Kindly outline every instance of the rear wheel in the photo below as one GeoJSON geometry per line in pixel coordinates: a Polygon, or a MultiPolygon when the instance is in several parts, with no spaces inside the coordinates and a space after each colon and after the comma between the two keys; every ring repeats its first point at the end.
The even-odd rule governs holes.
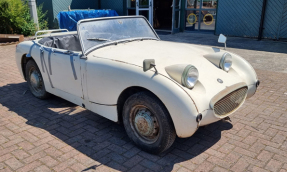
{"type": "Polygon", "coordinates": [[[173,143],[176,137],[176,135],[172,120],[168,112],[160,100],[152,94],[148,92],[140,92],[133,95],[128,98],[124,105],[123,112],[123,122],[127,133],[130,139],[139,147],[143,150],[154,154],[158,154],[168,149],[173,143]]]}
{"type": "Polygon", "coordinates": [[[41,73],[37,65],[34,60],[29,60],[26,65],[26,71],[25,69],[26,75],[26,77],[28,85],[30,90],[34,96],[40,99],[44,99],[48,98],[50,94],[45,90],[44,81],[43,81],[41,73]]]}

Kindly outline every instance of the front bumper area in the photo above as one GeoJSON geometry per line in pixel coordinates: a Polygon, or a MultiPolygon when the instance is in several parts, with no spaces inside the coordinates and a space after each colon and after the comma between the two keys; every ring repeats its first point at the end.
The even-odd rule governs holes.
{"type": "Polygon", "coordinates": [[[223,118],[227,116],[238,109],[243,103],[247,96],[248,87],[243,83],[239,83],[231,87],[229,87],[216,95],[216,96],[213,97],[210,103],[210,108],[213,109],[215,116],[219,118],[223,118]]]}
{"type": "Polygon", "coordinates": [[[248,87],[245,83],[241,82],[241,83],[236,84],[229,87],[220,92],[213,97],[210,102],[210,108],[205,110],[201,113],[203,117],[202,121],[200,122],[200,126],[206,125],[215,122],[224,118],[230,115],[236,111],[238,109],[239,109],[244,102],[248,94],[248,87]]]}

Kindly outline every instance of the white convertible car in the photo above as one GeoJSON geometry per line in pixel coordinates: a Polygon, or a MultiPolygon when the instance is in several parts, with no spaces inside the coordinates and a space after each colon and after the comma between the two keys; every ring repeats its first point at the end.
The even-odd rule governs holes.
{"type": "Polygon", "coordinates": [[[26,80],[33,95],[38,98],[43,99],[52,94],[63,98],[111,120],[117,122],[122,122],[128,135],[133,142],[143,150],[156,154],[164,151],[170,147],[177,136],[183,138],[190,137],[197,131],[198,127],[212,123],[222,119],[226,119],[240,107],[246,99],[254,95],[259,84],[256,73],[250,64],[240,56],[221,49],[174,42],[162,41],[145,18],[140,16],[130,16],[126,17],[114,17],[79,20],[77,32],[60,32],[41,35],[41,39],[37,39],[33,41],[28,41],[18,44],[16,51],[16,61],[20,72],[26,80]]]}

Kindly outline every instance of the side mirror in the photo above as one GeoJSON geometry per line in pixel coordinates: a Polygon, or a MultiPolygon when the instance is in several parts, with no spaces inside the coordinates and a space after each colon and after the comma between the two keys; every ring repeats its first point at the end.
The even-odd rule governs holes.
{"type": "Polygon", "coordinates": [[[219,43],[224,43],[225,45],[224,51],[226,48],[226,42],[227,38],[222,34],[220,34],[218,40],[219,43]]]}
{"type": "Polygon", "coordinates": [[[156,66],[155,64],[155,60],[153,59],[145,59],[143,62],[143,71],[145,72],[152,68],[156,66]]]}

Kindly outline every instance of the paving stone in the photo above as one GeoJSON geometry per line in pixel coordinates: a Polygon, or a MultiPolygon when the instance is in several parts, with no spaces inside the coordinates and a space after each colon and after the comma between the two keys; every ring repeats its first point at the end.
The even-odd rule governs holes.
{"type": "Polygon", "coordinates": [[[279,170],[281,167],[283,163],[279,161],[271,159],[267,165],[266,164],[266,169],[267,169],[274,172],[279,170]]]}
{"type": "Polygon", "coordinates": [[[8,166],[14,170],[15,170],[23,166],[23,162],[22,164],[20,161],[13,157],[14,158],[11,158],[5,161],[5,162],[8,166]]]}
{"type": "Polygon", "coordinates": [[[129,172],[141,172],[147,169],[140,165],[136,165],[130,169],[129,172]]]}
{"type": "Polygon", "coordinates": [[[35,172],[50,172],[51,171],[47,166],[43,165],[41,166],[40,166],[34,169],[35,172]]]}
{"type": "Polygon", "coordinates": [[[245,171],[249,164],[244,158],[240,158],[236,163],[231,169],[231,170],[236,172],[241,171],[245,171]]]}
{"type": "Polygon", "coordinates": [[[266,162],[270,160],[274,154],[267,151],[264,151],[264,150],[258,155],[257,159],[261,160],[262,161],[266,162]]]}
{"type": "Polygon", "coordinates": [[[20,149],[13,151],[12,154],[18,159],[23,159],[30,156],[29,154],[22,150],[18,150],[20,149]]]}
{"type": "Polygon", "coordinates": [[[41,162],[49,167],[53,167],[58,164],[59,164],[59,162],[51,157],[50,156],[46,156],[38,160],[42,161],[41,162]]]}
{"type": "Polygon", "coordinates": [[[123,164],[123,165],[128,167],[132,167],[140,163],[143,159],[143,158],[137,155],[133,157],[128,160],[124,163],[123,164]]]}
{"type": "Polygon", "coordinates": [[[250,168],[251,171],[256,172],[267,172],[269,171],[256,166],[253,166],[251,170],[250,168]]]}
{"type": "Polygon", "coordinates": [[[32,171],[36,168],[42,165],[41,162],[37,161],[34,161],[17,170],[17,172],[28,172],[32,171]]]}
{"type": "Polygon", "coordinates": [[[212,171],[215,172],[228,172],[228,170],[217,166],[215,168],[214,167],[212,171]]]}
{"type": "Polygon", "coordinates": [[[197,167],[194,171],[197,172],[206,172],[211,171],[212,168],[213,170],[214,165],[211,163],[207,161],[204,162],[197,167]]]}

